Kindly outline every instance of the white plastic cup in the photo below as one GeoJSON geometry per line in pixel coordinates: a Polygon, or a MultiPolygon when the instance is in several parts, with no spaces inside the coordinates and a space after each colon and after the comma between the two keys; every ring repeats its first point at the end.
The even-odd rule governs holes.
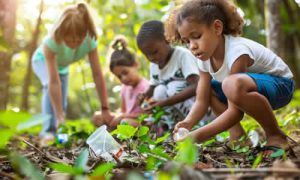
{"type": "Polygon", "coordinates": [[[115,155],[118,158],[125,153],[122,152],[124,152],[121,146],[110,134],[107,130],[107,126],[105,125],[103,125],[97,129],[94,133],[90,135],[86,142],[90,147],[92,149],[96,156],[100,156],[103,154],[107,154],[111,153],[115,155]]]}
{"type": "Polygon", "coordinates": [[[189,133],[189,132],[190,131],[185,128],[179,128],[177,133],[175,133],[174,138],[175,141],[179,141],[180,140],[189,133]]]}

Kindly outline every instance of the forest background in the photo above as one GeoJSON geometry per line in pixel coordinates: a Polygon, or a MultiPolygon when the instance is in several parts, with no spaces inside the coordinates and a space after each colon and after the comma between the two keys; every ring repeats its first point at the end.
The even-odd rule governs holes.
{"type": "MultiPolygon", "coordinates": [[[[76,3],[76,0],[0,0],[0,111],[10,110],[16,112],[24,111],[33,114],[39,113],[41,105],[41,85],[38,79],[32,72],[31,63],[30,59],[34,51],[39,45],[45,35],[49,32],[63,10],[67,5],[76,3]]],[[[109,70],[108,64],[109,62],[106,57],[109,50],[109,45],[116,35],[121,34],[125,35],[129,41],[129,45],[134,51],[141,66],[140,72],[143,76],[148,78],[148,62],[137,48],[135,40],[138,31],[142,23],[146,21],[155,19],[164,21],[167,17],[169,11],[181,1],[155,0],[86,0],[92,10],[92,14],[95,21],[98,33],[98,49],[100,56],[99,60],[105,76],[111,109],[115,110],[119,108],[120,104],[120,83],[112,74],[109,70]]],[[[300,15],[299,0],[235,0],[235,2],[240,8],[239,10],[244,17],[245,21],[243,36],[263,44],[270,48],[283,58],[293,71],[298,89],[300,86],[300,45],[300,21],[296,20],[300,15]]],[[[89,65],[88,60],[83,60],[71,65],[69,77],[69,89],[67,119],[89,119],[94,111],[99,109],[100,105],[98,100],[89,65]]]]}

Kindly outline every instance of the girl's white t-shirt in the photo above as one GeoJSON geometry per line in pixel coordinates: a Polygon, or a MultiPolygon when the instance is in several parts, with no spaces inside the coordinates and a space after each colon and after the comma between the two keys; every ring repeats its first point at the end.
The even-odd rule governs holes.
{"type": "Polygon", "coordinates": [[[217,72],[214,72],[213,68],[212,68],[210,60],[204,61],[198,60],[199,67],[201,71],[205,72],[209,72],[212,77],[217,81],[222,82],[226,77],[230,75],[231,68],[235,61],[242,55],[249,55],[250,58],[254,60],[254,62],[248,69],[248,73],[261,73],[268,74],[281,77],[292,78],[293,76],[292,72],[282,59],[269,49],[258,43],[254,41],[245,38],[239,37],[234,37],[230,35],[225,35],[225,52],[223,65],[221,67],[217,72]]]}

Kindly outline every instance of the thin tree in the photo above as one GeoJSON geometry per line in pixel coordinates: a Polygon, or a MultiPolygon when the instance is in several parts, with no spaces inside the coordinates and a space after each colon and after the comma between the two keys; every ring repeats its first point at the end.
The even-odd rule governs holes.
{"type": "Polygon", "coordinates": [[[14,43],[15,35],[16,17],[17,1],[15,0],[0,0],[0,32],[3,39],[9,46],[8,50],[0,50],[0,110],[5,110],[7,106],[8,100],[9,102],[9,86],[11,59],[13,54],[12,47],[13,41],[14,43]]]}
{"type": "Polygon", "coordinates": [[[265,14],[267,37],[267,47],[269,48],[277,54],[281,56],[280,37],[281,32],[280,25],[280,15],[279,10],[280,4],[280,0],[266,0],[265,3],[265,14]]]}
{"type": "Polygon", "coordinates": [[[26,111],[29,109],[29,105],[28,101],[29,97],[29,88],[31,83],[32,71],[32,64],[31,59],[34,52],[37,47],[38,43],[38,39],[40,34],[40,26],[42,22],[42,18],[41,18],[44,8],[44,0],[41,0],[39,10],[39,15],[37,19],[35,29],[31,40],[29,43],[28,50],[29,58],[28,60],[26,74],[24,78],[24,81],[22,93],[21,108],[22,111],[26,111]]]}

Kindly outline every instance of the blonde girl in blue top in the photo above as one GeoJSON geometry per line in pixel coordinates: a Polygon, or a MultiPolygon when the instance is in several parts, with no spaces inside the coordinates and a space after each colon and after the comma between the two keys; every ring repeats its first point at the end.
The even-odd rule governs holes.
{"type": "Polygon", "coordinates": [[[245,113],[251,116],[261,125],[265,132],[267,143],[264,153],[269,154],[276,149],[281,148],[285,150],[289,148],[287,137],[281,130],[272,111],[288,104],[292,97],[294,90],[294,85],[293,76],[289,68],[280,57],[270,50],[254,41],[237,36],[241,33],[243,25],[243,19],[237,12],[236,6],[230,0],[192,0],[186,2],[176,13],[176,30],[174,36],[178,35],[182,42],[188,45],[193,54],[198,58],[200,66],[200,78],[197,89],[197,99],[188,116],[176,125],[175,132],[182,126],[190,130],[205,113],[210,105],[218,116],[213,122],[194,131],[190,132],[188,136],[192,136],[199,142],[206,140],[223,131],[229,129],[231,134],[229,140],[233,141],[238,139],[245,134],[239,123],[245,113]]]}
{"type": "Polygon", "coordinates": [[[98,59],[99,59],[97,51],[97,36],[95,26],[93,20],[90,15],[87,5],[84,3],[78,3],[78,4],[67,7],[64,11],[59,19],[56,23],[51,33],[47,36],[45,38],[40,46],[34,54],[32,59],[33,69],[35,73],[41,81],[43,87],[42,108],[42,113],[50,115],[50,119],[44,123],[43,129],[40,135],[43,136],[46,134],[55,134],[58,124],[65,122],[65,114],[67,103],[68,70],[68,66],[72,63],[83,58],[87,55],[91,66],[93,77],[99,97],[104,118],[110,119],[111,117],[108,106],[106,88],[102,73],[98,59]]]}

